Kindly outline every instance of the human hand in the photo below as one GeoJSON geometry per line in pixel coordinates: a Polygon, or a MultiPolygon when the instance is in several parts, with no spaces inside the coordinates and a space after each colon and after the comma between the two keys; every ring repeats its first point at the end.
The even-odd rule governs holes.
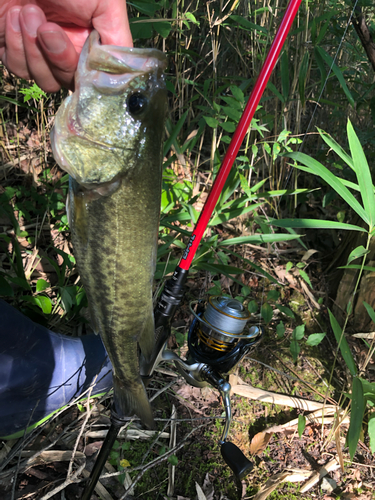
{"type": "Polygon", "coordinates": [[[131,47],[133,45],[128,20],[125,0],[34,0],[33,4],[27,3],[31,0],[0,0],[0,59],[9,70],[18,76],[25,79],[33,79],[44,90],[48,92],[56,92],[62,87],[73,89],[74,85],[74,75],[77,65],[80,52],[87,37],[92,29],[96,29],[99,33],[103,44],[107,44],[131,47]]]}

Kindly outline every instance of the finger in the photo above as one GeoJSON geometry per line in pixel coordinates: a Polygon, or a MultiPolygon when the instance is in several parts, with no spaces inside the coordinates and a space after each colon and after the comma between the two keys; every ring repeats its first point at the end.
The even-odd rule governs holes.
{"type": "Polygon", "coordinates": [[[30,79],[31,77],[28,70],[24,48],[22,34],[20,24],[20,12],[22,8],[20,6],[9,9],[6,17],[5,34],[5,50],[2,59],[4,64],[11,72],[24,79],[30,79]]]}
{"type": "Polygon", "coordinates": [[[28,70],[30,75],[42,89],[48,92],[54,92],[59,90],[61,86],[54,76],[42,52],[37,36],[37,29],[47,21],[42,10],[35,5],[30,4],[23,7],[19,16],[24,48],[28,70]]]}
{"type": "Polygon", "coordinates": [[[126,3],[124,0],[103,0],[99,2],[98,8],[92,20],[93,27],[99,32],[102,44],[106,44],[130,47],[132,47],[133,43],[127,14],[126,3]]]}
{"type": "Polygon", "coordinates": [[[38,27],[37,34],[38,38],[43,53],[49,65],[52,74],[56,81],[62,86],[68,88],[73,89],[74,85],[74,75],[77,67],[78,59],[78,55],[70,39],[63,29],[56,24],[47,22],[38,27]]]}

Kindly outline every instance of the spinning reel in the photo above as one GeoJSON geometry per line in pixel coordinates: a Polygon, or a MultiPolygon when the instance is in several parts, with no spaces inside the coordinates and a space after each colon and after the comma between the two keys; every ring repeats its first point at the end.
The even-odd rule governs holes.
{"type": "Polygon", "coordinates": [[[219,391],[222,397],[225,411],[225,424],[220,441],[222,456],[237,478],[241,479],[252,469],[253,465],[243,454],[239,448],[227,440],[232,418],[230,395],[231,386],[227,380],[229,374],[260,339],[263,334],[261,327],[246,325],[251,316],[240,301],[228,297],[210,296],[205,308],[199,303],[197,312],[192,308],[197,302],[190,303],[190,309],[194,317],[188,333],[188,353],[185,361],[175,353],[167,348],[167,342],[170,332],[170,323],[163,311],[170,311],[178,304],[171,304],[174,291],[185,281],[182,270],[179,269],[165,287],[156,312],[158,342],[157,347],[159,351],[152,364],[148,364],[141,358],[141,374],[144,380],[151,376],[156,367],[162,362],[167,361],[174,363],[178,371],[191,386],[202,387],[210,385],[219,391]]]}

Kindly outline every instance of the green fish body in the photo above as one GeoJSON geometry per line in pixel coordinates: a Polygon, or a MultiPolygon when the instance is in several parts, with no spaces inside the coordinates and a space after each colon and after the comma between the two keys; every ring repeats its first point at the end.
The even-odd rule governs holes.
{"type": "Polygon", "coordinates": [[[100,45],[98,33],[93,31],[87,41],[81,54],[76,76],[76,91],[64,101],[57,114],[52,137],[52,145],[55,158],[59,165],[70,174],[69,198],[67,204],[75,258],[88,299],[93,329],[100,334],[113,366],[115,411],[122,417],[137,414],[148,427],[154,426],[152,412],[139,372],[139,349],[146,360],[151,356],[154,345],[154,326],[152,296],[152,285],[155,268],[160,209],[161,185],[162,142],[166,112],[166,94],[163,77],[166,61],[162,53],[153,49],[134,49],[100,45]]]}

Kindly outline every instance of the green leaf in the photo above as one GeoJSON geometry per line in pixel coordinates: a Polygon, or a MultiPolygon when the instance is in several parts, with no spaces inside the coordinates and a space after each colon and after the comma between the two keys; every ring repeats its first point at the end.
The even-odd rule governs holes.
{"type": "Polygon", "coordinates": [[[167,460],[169,460],[167,461],[173,465],[173,466],[177,466],[178,464],[178,458],[174,455],[170,455],[172,456],[169,456],[167,460]]]}
{"type": "Polygon", "coordinates": [[[320,163],[316,160],[303,153],[297,152],[293,152],[291,153],[284,153],[283,155],[303,164],[306,165],[311,173],[320,177],[341,196],[362,219],[369,225],[369,217],[364,209],[349,190],[344,185],[338,177],[336,176],[320,163]]]}
{"type": "Polygon", "coordinates": [[[251,300],[253,301],[249,302],[248,307],[249,312],[252,314],[256,313],[258,310],[258,304],[255,300],[251,300]]]}
{"type": "Polygon", "coordinates": [[[249,21],[245,18],[241,16],[237,15],[231,15],[230,19],[235,21],[245,28],[251,30],[251,31],[256,30],[262,32],[266,34],[269,32],[266,28],[259,25],[253,23],[249,21]]]}
{"type": "Polygon", "coordinates": [[[321,343],[321,342],[324,338],[326,335],[326,333],[316,333],[308,336],[306,343],[307,345],[311,346],[315,346],[321,343]]]}
{"type": "Polygon", "coordinates": [[[367,160],[360,142],[349,119],[348,121],[347,128],[347,132],[350,150],[352,155],[353,163],[361,193],[364,208],[369,217],[370,221],[369,224],[371,229],[375,226],[375,202],[374,189],[371,175],[367,160]]]}
{"type": "Polygon", "coordinates": [[[218,120],[212,117],[205,116],[203,117],[209,127],[214,128],[218,127],[219,123],[218,120]]]}
{"type": "Polygon", "coordinates": [[[338,66],[334,62],[331,56],[320,47],[318,45],[315,49],[326,63],[332,70],[337,78],[348,100],[352,107],[355,107],[355,102],[353,97],[346,84],[343,74],[338,66]]]}
{"type": "Polygon", "coordinates": [[[187,12],[184,14],[186,18],[195,24],[199,26],[200,23],[196,20],[196,18],[193,13],[187,12]]]}
{"type": "Polygon", "coordinates": [[[38,280],[36,284],[36,290],[37,292],[41,292],[48,288],[49,288],[50,285],[46,280],[42,279],[38,279],[38,280]]]}
{"type": "Polygon", "coordinates": [[[245,99],[243,91],[238,86],[232,85],[231,84],[230,89],[233,95],[238,102],[243,103],[245,99]]]}
{"type": "Polygon", "coordinates": [[[306,421],[306,420],[305,416],[300,414],[299,416],[298,414],[298,432],[300,439],[305,429],[306,421]]]}
{"type": "Polygon", "coordinates": [[[165,142],[163,150],[163,156],[166,156],[172,146],[172,144],[176,144],[177,140],[177,137],[181,130],[187,117],[189,110],[187,110],[181,117],[170,133],[170,136],[166,142],[165,142]]]}
{"type": "Polygon", "coordinates": [[[354,377],[353,381],[352,390],[352,405],[351,410],[350,423],[348,433],[348,442],[350,457],[352,461],[356,451],[362,427],[363,415],[364,417],[365,403],[363,393],[363,389],[361,381],[358,377],[354,377]]]}
{"type": "Polygon", "coordinates": [[[300,275],[309,286],[313,289],[311,282],[309,277],[305,271],[301,269],[298,269],[298,271],[300,275]]]}
{"type": "Polygon", "coordinates": [[[369,253],[368,249],[367,251],[363,246],[359,246],[353,250],[350,254],[348,258],[347,263],[348,264],[353,261],[369,253]]]}
{"type": "Polygon", "coordinates": [[[280,296],[280,293],[276,290],[270,290],[267,295],[267,300],[272,300],[276,301],[280,296]]]}
{"type": "Polygon", "coordinates": [[[276,303],[276,307],[283,313],[287,316],[293,319],[295,318],[295,316],[292,310],[289,308],[278,303],[276,303]]]}
{"type": "Polygon", "coordinates": [[[352,230],[366,232],[366,229],[362,228],[362,227],[349,224],[317,219],[282,219],[280,220],[272,219],[267,222],[267,224],[278,227],[285,228],[290,227],[294,228],[313,229],[331,229],[352,230]]]}
{"type": "Polygon", "coordinates": [[[253,234],[255,235],[245,236],[224,240],[218,243],[218,246],[225,246],[241,244],[251,243],[255,244],[270,243],[293,240],[298,238],[302,235],[275,234],[253,234]]]}
{"type": "Polygon", "coordinates": [[[357,370],[354,359],[350,351],[348,344],[340,326],[336,319],[330,310],[328,309],[331,326],[340,349],[341,353],[348,368],[350,372],[353,377],[357,374],[357,370]]]}
{"type": "Polygon", "coordinates": [[[371,414],[370,414],[368,422],[368,432],[370,439],[370,448],[372,453],[375,453],[375,412],[371,414]]]}
{"type": "Polygon", "coordinates": [[[158,22],[153,22],[152,25],[156,32],[162,36],[163,38],[167,38],[172,28],[172,26],[170,22],[166,21],[156,21],[158,22]]]}
{"type": "Polygon", "coordinates": [[[294,266],[294,264],[293,263],[289,261],[286,265],[286,273],[288,273],[294,266]]]}
{"type": "Polygon", "coordinates": [[[301,340],[304,336],[305,329],[305,325],[303,324],[298,326],[293,330],[292,337],[293,340],[301,340]]]}
{"type": "Polygon", "coordinates": [[[271,306],[266,302],[267,303],[262,304],[261,309],[261,315],[267,325],[272,319],[273,315],[273,310],[271,306]]]}
{"type": "Polygon", "coordinates": [[[299,343],[295,340],[292,340],[290,346],[290,351],[292,355],[294,362],[296,362],[298,358],[298,355],[300,351],[300,347],[299,343]]]}
{"type": "Polygon", "coordinates": [[[281,321],[277,324],[276,329],[277,337],[280,339],[284,337],[285,331],[285,327],[282,321],[281,321]]]}
{"type": "Polygon", "coordinates": [[[235,123],[234,123],[230,121],[226,121],[228,122],[224,122],[220,123],[221,128],[227,132],[229,133],[233,133],[235,131],[236,127],[235,123]]]}
{"type": "Polygon", "coordinates": [[[363,301],[363,304],[370,317],[373,323],[374,322],[375,324],[375,312],[374,310],[367,302],[363,301]]]}
{"type": "Polygon", "coordinates": [[[354,170],[354,166],[352,158],[348,155],[345,151],[329,134],[318,128],[318,131],[320,135],[325,142],[348,166],[354,170]]]}
{"type": "Polygon", "coordinates": [[[0,296],[8,296],[12,297],[14,294],[12,287],[9,284],[3,276],[0,276],[0,296]]]}
{"type": "Polygon", "coordinates": [[[45,296],[40,295],[35,297],[34,297],[36,302],[42,310],[44,314],[50,314],[52,310],[52,306],[53,306],[52,302],[50,298],[45,296]]]}

